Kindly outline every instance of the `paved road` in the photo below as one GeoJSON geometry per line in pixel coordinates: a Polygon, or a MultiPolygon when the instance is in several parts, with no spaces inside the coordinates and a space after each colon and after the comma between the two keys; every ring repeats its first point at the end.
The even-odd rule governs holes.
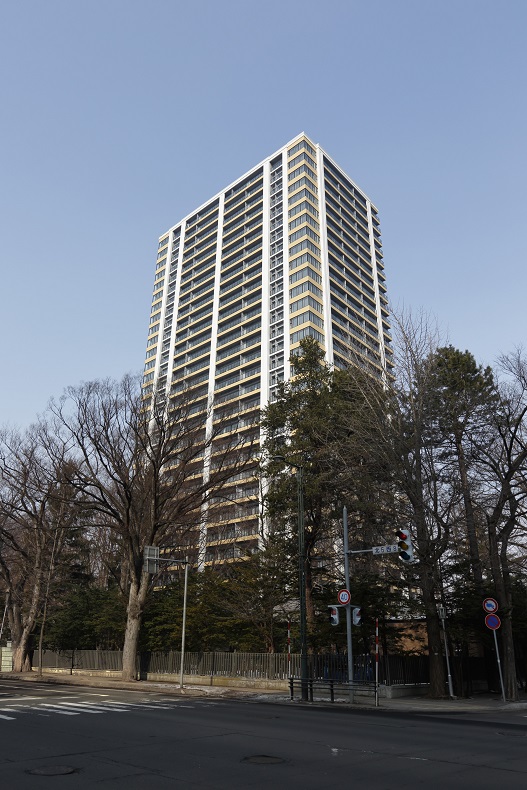
{"type": "Polygon", "coordinates": [[[93,689],[12,681],[0,681],[0,786],[15,790],[58,787],[80,789],[95,787],[132,790],[172,788],[284,788],[321,789],[337,787],[389,790],[425,785],[429,788],[494,790],[501,787],[514,790],[527,787],[527,711],[448,716],[340,708],[315,708],[292,704],[184,698],[157,692],[93,689]]]}

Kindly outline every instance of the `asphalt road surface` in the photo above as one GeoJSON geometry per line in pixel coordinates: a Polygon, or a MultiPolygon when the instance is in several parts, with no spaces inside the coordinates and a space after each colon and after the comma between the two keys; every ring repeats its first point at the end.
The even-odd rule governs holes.
{"type": "Polygon", "coordinates": [[[0,788],[15,790],[59,788],[92,788],[161,790],[165,788],[262,788],[291,789],[359,788],[366,790],[388,790],[424,786],[434,789],[514,790],[527,787],[527,711],[471,715],[438,715],[350,709],[343,706],[306,706],[301,704],[170,696],[166,693],[63,686],[0,680],[0,788]]]}

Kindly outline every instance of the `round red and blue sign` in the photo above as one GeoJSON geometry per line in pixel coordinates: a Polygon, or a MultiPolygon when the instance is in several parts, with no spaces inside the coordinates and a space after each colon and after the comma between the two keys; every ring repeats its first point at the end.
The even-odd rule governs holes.
{"type": "Polygon", "coordinates": [[[497,601],[493,598],[488,598],[484,599],[483,604],[483,608],[486,613],[492,614],[498,611],[498,605],[497,601]]]}
{"type": "Polygon", "coordinates": [[[487,614],[485,618],[485,623],[488,628],[492,630],[497,630],[501,625],[501,620],[497,615],[493,614],[487,614]]]}

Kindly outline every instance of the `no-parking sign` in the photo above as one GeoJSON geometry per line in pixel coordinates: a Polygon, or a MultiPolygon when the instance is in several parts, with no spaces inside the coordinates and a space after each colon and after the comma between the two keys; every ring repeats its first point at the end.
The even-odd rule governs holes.
{"type": "Polygon", "coordinates": [[[497,601],[493,598],[488,598],[484,599],[483,604],[483,608],[485,612],[489,614],[493,614],[498,611],[498,605],[497,601]]]}
{"type": "Polygon", "coordinates": [[[501,620],[497,615],[493,614],[487,614],[485,618],[485,623],[488,628],[494,631],[501,626],[501,620]]]}

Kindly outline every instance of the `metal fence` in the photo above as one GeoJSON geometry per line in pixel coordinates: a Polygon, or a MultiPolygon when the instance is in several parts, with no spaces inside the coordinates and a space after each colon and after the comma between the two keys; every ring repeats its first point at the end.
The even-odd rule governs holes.
{"type": "MultiPolygon", "coordinates": [[[[42,662],[43,668],[64,669],[96,670],[107,671],[122,671],[122,651],[88,650],[74,650],[54,651],[43,651],[42,662]]],[[[36,650],[33,655],[33,667],[35,667],[38,661],[38,655],[36,650]]]]}
{"type": "MultiPolygon", "coordinates": [[[[285,680],[291,677],[300,677],[300,654],[266,653],[185,652],[184,675],[236,677],[250,679],[285,680]]],[[[122,671],[122,651],[71,650],[67,651],[43,651],[43,668],[54,668],[63,670],[122,671]]],[[[379,682],[387,685],[428,683],[428,656],[386,656],[379,659],[379,682]]],[[[347,654],[318,654],[308,656],[308,675],[314,680],[348,681],[347,654]]],[[[177,651],[163,652],[143,652],[137,656],[137,671],[139,676],[144,678],[149,674],[179,674],[181,667],[181,654],[177,651]]],[[[375,657],[368,654],[354,656],[353,681],[365,683],[374,681],[375,667],[375,657]]],[[[35,653],[33,660],[35,666],[38,657],[35,653]]]]}

